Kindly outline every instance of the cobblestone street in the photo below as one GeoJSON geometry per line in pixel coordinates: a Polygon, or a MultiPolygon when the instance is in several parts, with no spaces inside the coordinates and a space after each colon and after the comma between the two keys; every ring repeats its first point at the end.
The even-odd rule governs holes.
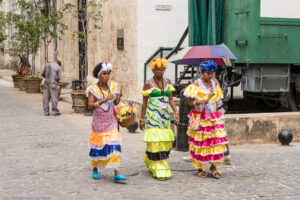
{"type": "Polygon", "coordinates": [[[61,101],[57,104],[62,113],[62,116],[44,116],[42,108],[42,94],[28,94],[14,88],[11,82],[0,79],[0,199],[58,199],[62,200],[75,199],[159,199],[194,199],[300,199],[300,143],[293,143],[289,146],[282,146],[278,144],[248,145],[231,146],[231,153],[233,161],[231,166],[223,165],[218,168],[223,172],[223,177],[218,180],[211,178],[201,178],[196,175],[196,171],[191,164],[181,160],[187,153],[175,151],[171,152],[169,163],[173,173],[172,179],[165,181],[158,181],[153,179],[145,167],[142,159],[145,149],[145,145],[142,141],[143,133],[140,131],[136,133],[128,133],[126,129],[121,129],[123,141],[121,160],[121,172],[130,178],[126,184],[117,184],[113,182],[113,170],[107,170],[101,171],[101,180],[93,180],[88,155],[89,150],[87,144],[91,130],[90,125],[93,118],[72,113],[71,104],[61,101]]]}

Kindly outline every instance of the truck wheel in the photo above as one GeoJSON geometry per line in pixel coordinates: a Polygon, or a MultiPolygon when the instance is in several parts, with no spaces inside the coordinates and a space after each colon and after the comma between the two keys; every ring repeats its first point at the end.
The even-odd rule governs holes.
{"type": "Polygon", "coordinates": [[[296,90],[294,86],[295,85],[291,85],[290,87],[290,91],[287,94],[287,101],[288,107],[290,111],[300,111],[300,107],[297,105],[299,105],[297,101],[296,90]]]}

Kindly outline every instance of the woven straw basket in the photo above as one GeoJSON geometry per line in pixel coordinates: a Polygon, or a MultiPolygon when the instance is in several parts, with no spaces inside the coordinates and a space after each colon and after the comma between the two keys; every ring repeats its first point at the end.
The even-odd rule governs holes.
{"type": "Polygon", "coordinates": [[[119,122],[120,126],[124,127],[128,127],[132,125],[134,123],[135,119],[135,114],[132,114],[129,116],[121,122],[119,122]]]}

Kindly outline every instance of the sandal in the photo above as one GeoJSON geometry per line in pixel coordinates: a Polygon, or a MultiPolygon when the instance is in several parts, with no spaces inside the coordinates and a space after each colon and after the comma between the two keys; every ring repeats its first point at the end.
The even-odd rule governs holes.
{"type": "Polygon", "coordinates": [[[230,165],[231,165],[231,159],[228,158],[224,159],[224,160],[223,164],[230,165]]]}
{"type": "Polygon", "coordinates": [[[214,171],[212,171],[212,176],[216,179],[220,179],[222,174],[220,171],[216,170],[214,171]]]}
{"type": "Polygon", "coordinates": [[[202,170],[197,173],[198,175],[199,176],[203,178],[206,178],[208,175],[208,173],[203,170],[202,170]]]}

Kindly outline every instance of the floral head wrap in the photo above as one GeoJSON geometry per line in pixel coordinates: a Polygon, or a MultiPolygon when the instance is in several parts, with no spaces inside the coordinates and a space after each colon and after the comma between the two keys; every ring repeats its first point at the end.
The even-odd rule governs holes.
{"type": "Polygon", "coordinates": [[[153,70],[156,68],[154,67],[162,68],[166,68],[168,64],[168,61],[166,59],[162,59],[158,58],[157,59],[153,59],[151,62],[151,69],[153,70]]]}
{"type": "Polygon", "coordinates": [[[208,61],[203,62],[200,64],[201,70],[201,72],[202,74],[206,72],[212,72],[216,71],[218,67],[215,62],[214,62],[210,60],[208,61]]]}
{"type": "Polygon", "coordinates": [[[111,71],[112,69],[112,64],[108,63],[102,63],[101,67],[102,65],[102,67],[98,74],[98,78],[100,74],[104,71],[111,71]]]}

